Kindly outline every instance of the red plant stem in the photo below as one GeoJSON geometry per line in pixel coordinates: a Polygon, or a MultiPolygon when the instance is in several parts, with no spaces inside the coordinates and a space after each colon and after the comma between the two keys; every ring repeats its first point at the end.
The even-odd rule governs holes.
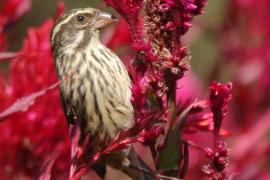
{"type": "Polygon", "coordinates": [[[214,147],[216,150],[219,144],[220,137],[220,133],[221,123],[223,119],[222,113],[222,109],[218,108],[216,108],[213,114],[213,119],[215,123],[214,126],[213,138],[214,142],[214,147]]]}

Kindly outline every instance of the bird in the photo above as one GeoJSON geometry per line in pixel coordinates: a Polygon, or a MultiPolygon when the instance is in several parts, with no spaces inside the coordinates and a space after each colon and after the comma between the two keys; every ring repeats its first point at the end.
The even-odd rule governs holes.
{"type": "MultiPolygon", "coordinates": [[[[81,133],[80,142],[84,140],[87,134],[91,135],[87,151],[90,155],[105,149],[115,139],[119,132],[126,130],[134,125],[133,118],[134,111],[131,101],[131,81],[128,73],[124,65],[118,56],[110,49],[103,44],[100,39],[100,33],[101,29],[118,20],[113,15],[91,7],[74,9],[66,12],[56,20],[51,32],[51,47],[58,78],[63,81],[60,85],[60,93],[62,104],[67,120],[70,124],[74,124],[75,119],[79,124],[81,133]],[[74,74],[65,80],[62,80],[69,75],[74,70],[74,74]]],[[[131,147],[109,155],[98,163],[93,168],[101,178],[105,177],[106,172],[105,163],[113,167],[121,170],[134,179],[141,179],[145,178],[139,173],[129,169],[129,165],[134,162],[139,163],[135,156],[131,147]]]]}

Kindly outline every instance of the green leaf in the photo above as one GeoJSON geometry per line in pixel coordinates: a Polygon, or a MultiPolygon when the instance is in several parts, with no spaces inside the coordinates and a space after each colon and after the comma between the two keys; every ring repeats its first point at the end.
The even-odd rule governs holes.
{"type": "Polygon", "coordinates": [[[191,105],[185,109],[179,116],[179,121],[170,129],[169,130],[165,139],[165,143],[163,148],[160,153],[158,165],[158,170],[162,172],[166,171],[165,175],[177,177],[179,169],[179,167],[184,158],[182,148],[183,150],[184,143],[181,138],[181,132],[185,124],[186,117],[190,111],[192,107],[192,105],[191,105]]]}

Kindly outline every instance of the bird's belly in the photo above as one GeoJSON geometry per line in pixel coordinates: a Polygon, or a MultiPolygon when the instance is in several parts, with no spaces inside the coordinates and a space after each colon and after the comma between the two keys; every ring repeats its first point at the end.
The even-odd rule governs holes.
{"type": "Polygon", "coordinates": [[[77,119],[80,124],[82,133],[84,138],[87,134],[91,134],[90,135],[91,152],[97,152],[105,148],[109,144],[110,144],[120,131],[127,129],[132,125],[133,110],[130,101],[128,105],[123,98],[118,95],[124,92],[119,93],[119,87],[111,83],[103,82],[92,76],[92,80],[86,79],[79,79],[80,76],[75,76],[69,80],[62,84],[61,89],[62,91],[66,91],[65,95],[68,95],[68,99],[71,99],[77,119]]]}
{"type": "MultiPolygon", "coordinates": [[[[68,100],[69,99],[71,104],[74,109],[74,114],[77,118],[81,126],[81,130],[83,134],[89,133],[92,139],[91,143],[99,147],[104,147],[114,139],[121,130],[125,130],[132,126],[133,110],[130,100],[131,94],[129,77],[121,63],[121,60],[114,55],[110,55],[111,59],[107,59],[101,54],[99,50],[96,50],[91,53],[85,52],[72,60],[72,67],[78,67],[77,72],[70,78],[61,84],[61,90],[68,100]],[[100,56],[100,59],[96,58],[100,56]]],[[[60,72],[66,70],[59,69],[60,72]]],[[[67,66],[65,69],[70,69],[67,66]]],[[[89,51],[93,51],[90,48],[89,51]]]]}

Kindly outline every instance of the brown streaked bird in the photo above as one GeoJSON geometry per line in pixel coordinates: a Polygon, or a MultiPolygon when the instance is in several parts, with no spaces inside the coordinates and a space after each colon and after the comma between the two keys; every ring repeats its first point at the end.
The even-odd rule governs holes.
{"type": "MultiPolygon", "coordinates": [[[[90,132],[90,144],[87,153],[92,154],[101,150],[110,144],[120,131],[125,130],[131,127],[133,123],[133,108],[130,100],[131,96],[131,89],[130,91],[131,82],[125,67],[117,55],[101,43],[100,38],[100,29],[116,20],[112,15],[93,8],[84,8],[82,9],[74,9],[65,13],[56,21],[51,34],[51,40],[52,50],[59,79],[62,79],[75,70],[74,74],[60,85],[60,93],[65,114],[69,123],[73,123],[75,116],[79,123],[81,130],[81,142],[85,138],[86,134],[90,132]]],[[[103,164],[107,163],[115,168],[122,170],[134,179],[144,179],[143,175],[127,167],[131,162],[136,166],[139,162],[132,150],[129,148],[122,151],[113,153],[102,159],[93,167],[96,171],[98,175],[104,178],[106,171],[103,164]]]]}

